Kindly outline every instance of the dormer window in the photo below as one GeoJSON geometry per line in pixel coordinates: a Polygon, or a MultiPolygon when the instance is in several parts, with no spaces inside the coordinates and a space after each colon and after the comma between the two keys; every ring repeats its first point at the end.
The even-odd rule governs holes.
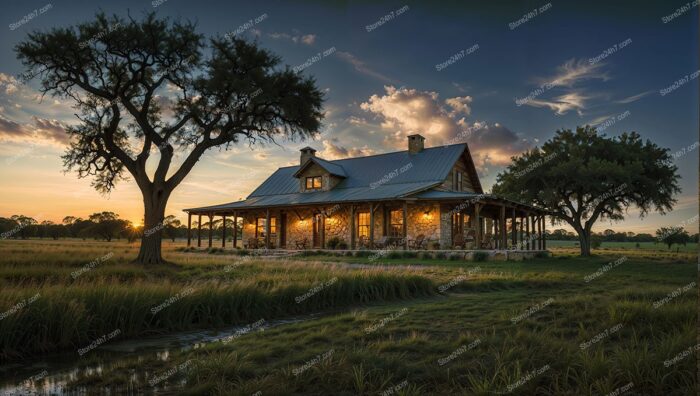
{"type": "Polygon", "coordinates": [[[316,176],[314,177],[306,177],[306,189],[308,190],[317,189],[321,189],[322,187],[322,177],[320,176],[316,176]]]}

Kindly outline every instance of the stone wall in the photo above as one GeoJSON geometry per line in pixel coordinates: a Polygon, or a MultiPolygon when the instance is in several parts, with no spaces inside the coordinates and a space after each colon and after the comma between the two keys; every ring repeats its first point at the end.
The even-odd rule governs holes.
{"type": "MultiPolygon", "coordinates": [[[[407,233],[409,239],[414,239],[422,233],[428,241],[439,241],[443,243],[442,234],[450,232],[449,216],[446,222],[446,231],[442,230],[443,223],[439,205],[409,205],[407,216],[407,233]]],[[[313,211],[309,209],[286,210],[287,225],[286,230],[286,249],[296,249],[296,242],[302,242],[306,237],[307,243],[307,248],[311,248],[313,240],[313,211]]],[[[325,242],[336,236],[349,246],[351,241],[350,228],[350,207],[344,205],[324,208],[326,212],[331,215],[325,219],[325,242]]],[[[265,211],[257,211],[242,215],[243,229],[241,246],[251,238],[255,238],[255,224],[258,217],[265,217],[265,211]]],[[[374,238],[375,242],[379,241],[383,235],[382,230],[383,226],[382,209],[380,208],[375,211],[374,238]]],[[[271,239],[271,248],[280,247],[280,210],[271,211],[271,217],[277,217],[277,238],[271,239]]],[[[367,211],[368,207],[356,207],[356,213],[367,211]]],[[[356,243],[360,242],[356,238],[356,243]]]]}

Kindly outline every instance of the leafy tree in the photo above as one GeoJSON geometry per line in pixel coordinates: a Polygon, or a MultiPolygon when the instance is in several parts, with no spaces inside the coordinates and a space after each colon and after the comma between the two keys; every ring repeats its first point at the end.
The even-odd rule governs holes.
{"type": "Polygon", "coordinates": [[[624,133],[617,137],[609,138],[589,126],[577,128],[575,132],[570,130],[560,130],[540,147],[513,158],[513,163],[503,172],[499,174],[492,192],[505,197],[535,204],[549,211],[554,223],[567,222],[578,234],[582,256],[590,256],[591,230],[596,221],[606,219],[617,221],[622,220],[627,209],[633,206],[639,208],[642,217],[652,211],[664,213],[670,210],[676,201],[672,196],[679,192],[677,168],[672,162],[668,149],[661,148],[648,140],[644,142],[636,132],[624,133]]]}
{"type": "Polygon", "coordinates": [[[178,236],[178,229],[181,225],[181,222],[174,215],[170,215],[165,218],[163,222],[165,235],[169,238],[174,242],[176,237],[178,236]]]}
{"type": "Polygon", "coordinates": [[[94,213],[88,217],[93,224],[84,231],[91,235],[106,240],[108,242],[124,233],[128,228],[129,224],[127,221],[119,219],[117,214],[105,211],[103,212],[94,213]]]}
{"type": "Polygon", "coordinates": [[[656,235],[659,241],[660,241],[667,245],[670,251],[672,244],[685,245],[692,240],[687,231],[682,227],[673,226],[675,227],[662,227],[656,230],[656,235]]]}
{"type": "MultiPolygon", "coordinates": [[[[280,139],[308,138],[315,135],[320,126],[323,95],[313,80],[280,65],[280,58],[252,43],[236,38],[214,37],[207,41],[196,30],[194,24],[157,18],[152,12],[140,20],[98,14],[95,20],[66,28],[54,28],[47,32],[33,32],[15,49],[29,76],[38,76],[43,92],[72,100],[78,111],[79,125],[68,128],[72,143],[63,157],[66,169],[76,169],[79,177],[94,176],[93,186],[100,192],[109,193],[119,180],[131,175],[142,193],[144,205],[144,229],[152,229],[162,223],[169,197],[207,150],[217,147],[224,149],[243,143],[251,146],[280,139]],[[171,169],[176,151],[185,155],[177,168],[171,169]],[[146,166],[152,152],[156,152],[153,168],[146,166]]],[[[161,229],[152,237],[143,236],[137,262],[144,263],[161,263],[161,229]]]]}
{"type": "Polygon", "coordinates": [[[16,226],[11,232],[14,231],[16,235],[22,239],[26,239],[36,234],[36,227],[37,221],[33,218],[23,215],[14,215],[10,218],[15,222],[16,226]]]}

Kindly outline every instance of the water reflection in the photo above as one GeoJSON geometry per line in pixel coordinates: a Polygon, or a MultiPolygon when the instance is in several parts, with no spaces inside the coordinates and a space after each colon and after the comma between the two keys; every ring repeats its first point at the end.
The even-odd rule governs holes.
{"type": "MultiPolygon", "coordinates": [[[[40,358],[28,364],[13,363],[0,366],[0,395],[84,395],[91,394],[97,389],[89,388],[65,389],[68,383],[92,375],[101,375],[104,371],[127,366],[138,366],[129,363],[140,362],[153,357],[162,361],[168,361],[172,351],[183,351],[199,348],[210,343],[220,341],[228,342],[247,333],[282,325],[300,322],[313,319],[321,314],[313,314],[304,316],[272,321],[266,321],[261,325],[251,329],[251,325],[234,327],[213,331],[190,331],[123,341],[114,340],[104,344],[82,357],[75,351],[67,352],[40,358]]],[[[102,394],[161,393],[169,389],[165,387],[148,387],[148,378],[155,374],[142,369],[129,369],[129,385],[124,389],[103,389],[102,394]]]]}

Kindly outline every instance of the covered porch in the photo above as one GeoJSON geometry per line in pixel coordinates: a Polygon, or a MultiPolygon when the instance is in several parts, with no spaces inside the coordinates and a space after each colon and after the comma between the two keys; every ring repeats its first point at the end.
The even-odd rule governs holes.
{"type": "Polygon", "coordinates": [[[488,195],[431,191],[428,195],[410,198],[364,202],[342,202],[311,205],[246,206],[244,201],[209,207],[188,209],[188,247],[193,245],[192,217],[197,217],[196,246],[202,248],[202,238],[206,237],[206,247],[213,248],[215,219],[223,220],[223,226],[218,231],[222,248],[226,248],[230,240],[230,248],[300,250],[311,249],[356,250],[379,250],[392,249],[415,250],[507,250],[546,251],[545,212],[539,208],[488,195]],[[202,230],[202,219],[208,220],[208,228],[202,230]],[[226,235],[231,228],[233,235],[226,235]]]}

